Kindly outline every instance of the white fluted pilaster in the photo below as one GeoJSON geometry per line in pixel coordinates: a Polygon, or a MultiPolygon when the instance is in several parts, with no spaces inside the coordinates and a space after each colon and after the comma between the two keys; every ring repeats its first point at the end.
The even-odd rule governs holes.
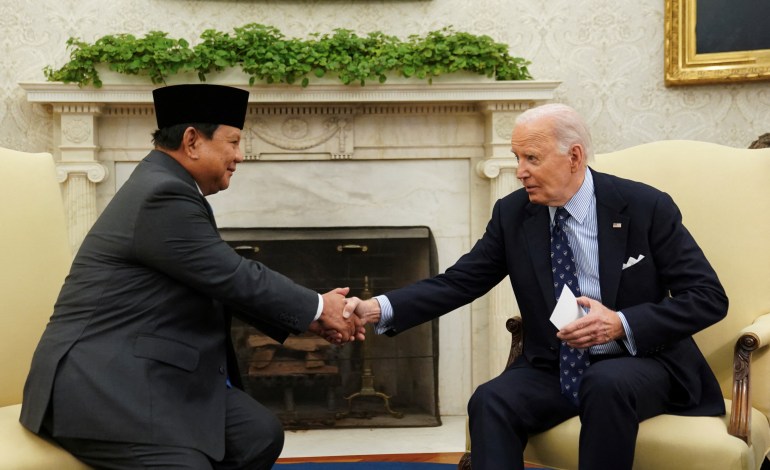
{"type": "MultiPolygon", "coordinates": [[[[487,295],[489,299],[488,316],[487,353],[488,379],[502,371],[508,358],[511,341],[511,336],[505,328],[505,322],[509,318],[520,314],[507,276],[501,283],[490,291],[487,295]]],[[[480,176],[490,179],[490,199],[493,203],[518,188],[520,184],[516,177],[517,162],[515,158],[491,158],[479,163],[476,171],[480,176]]]]}
{"type": "Polygon", "coordinates": [[[55,123],[58,145],[55,151],[57,159],[57,175],[62,187],[70,239],[70,244],[74,253],[97,218],[96,195],[96,185],[106,178],[108,169],[98,161],[98,124],[97,119],[101,112],[102,107],[96,104],[82,103],[58,103],[53,106],[54,115],[59,120],[55,123]]]}
{"type": "MultiPolygon", "coordinates": [[[[540,101],[521,101],[517,102],[486,102],[481,104],[481,109],[485,117],[485,153],[488,157],[477,164],[476,171],[479,176],[490,181],[489,204],[489,212],[497,200],[507,195],[522,186],[516,177],[517,162],[511,151],[510,140],[516,117],[525,110],[540,103],[540,101]]],[[[488,310],[486,330],[486,356],[475,353],[474,358],[480,358],[474,362],[474,385],[478,385],[500,373],[504,368],[510,352],[511,336],[505,327],[506,319],[520,314],[507,276],[503,281],[488,294],[488,310]]]]}
{"type": "Polygon", "coordinates": [[[96,204],[96,184],[104,180],[108,173],[104,166],[96,162],[85,163],[81,162],[73,163],[57,163],[57,177],[63,188],[63,198],[66,210],[70,243],[73,253],[79,248],[80,244],[98,216],[96,204]]]}

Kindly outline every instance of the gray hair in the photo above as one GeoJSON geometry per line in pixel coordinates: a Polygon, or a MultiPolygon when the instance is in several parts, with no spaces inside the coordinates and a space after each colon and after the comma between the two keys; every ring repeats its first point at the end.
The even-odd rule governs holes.
{"type": "Polygon", "coordinates": [[[558,145],[563,152],[567,153],[572,145],[579,144],[584,148],[587,162],[593,162],[594,156],[591,135],[587,125],[581,115],[573,108],[567,105],[558,103],[550,103],[526,110],[516,118],[515,125],[521,124],[525,124],[542,119],[550,119],[553,123],[553,129],[558,145]]]}

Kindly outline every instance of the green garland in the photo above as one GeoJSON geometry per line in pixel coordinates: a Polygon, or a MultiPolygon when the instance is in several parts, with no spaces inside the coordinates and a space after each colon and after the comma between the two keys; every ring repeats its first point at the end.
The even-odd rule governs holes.
{"type": "Polygon", "coordinates": [[[336,75],[343,84],[364,84],[372,79],[384,84],[389,74],[428,80],[438,76],[459,71],[468,71],[501,80],[532,80],[527,67],[530,61],[509,55],[507,45],[495,42],[488,36],[457,32],[449,27],[420,36],[413,35],[404,40],[377,31],[362,37],[347,29],[335,29],[333,34],[313,34],[307,39],[286,38],[277,28],[258,24],[248,24],[229,33],[209,29],[203,32],[197,45],[191,47],[187,40],[170,38],[166,32],[152,31],[141,37],[125,34],[105,35],[91,44],[76,38],[67,39],[70,60],[58,70],[46,65],[43,71],[47,80],[101,87],[102,81],[97,71],[97,65],[106,64],[112,70],[121,74],[145,76],[154,84],[163,84],[168,77],[180,73],[197,73],[199,81],[206,81],[207,74],[239,66],[249,77],[249,86],[258,82],[308,85],[313,77],[322,77],[327,74],[336,75]]]}

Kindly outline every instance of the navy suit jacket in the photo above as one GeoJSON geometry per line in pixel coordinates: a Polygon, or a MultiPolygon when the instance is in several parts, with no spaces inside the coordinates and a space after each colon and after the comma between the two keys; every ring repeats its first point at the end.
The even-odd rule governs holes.
{"type": "MultiPolygon", "coordinates": [[[[639,356],[653,357],[665,366],[672,378],[671,413],[715,415],[724,413],[724,402],[716,379],[692,338],[693,334],[719,321],[726,315],[728,300],[716,274],[692,236],[682,224],[681,214],[670,196],[648,185],[592,171],[594,181],[598,223],[599,270],[602,301],[608,308],[623,312],[632,331],[639,356]],[[628,258],[645,256],[640,262],[626,269],[622,267],[628,258]]],[[[535,367],[555,367],[558,363],[559,340],[549,318],[556,304],[549,256],[550,219],[547,206],[531,204],[523,188],[497,201],[484,235],[471,250],[444,273],[386,294],[393,307],[394,315],[390,334],[394,334],[453,310],[472,301],[487,292],[508,275],[520,310],[523,323],[523,356],[535,367]]]]}
{"type": "Polygon", "coordinates": [[[281,342],[289,334],[306,330],[317,312],[318,294],[255,262],[241,257],[220,237],[209,208],[190,174],[167,154],[154,150],[140,163],[103,212],[82,243],[60,293],[51,318],[36,349],[24,392],[21,423],[34,432],[39,432],[47,409],[51,407],[54,436],[182,446],[198,449],[217,460],[224,456],[226,373],[234,383],[240,380],[229,339],[229,319],[233,313],[281,342]]]}

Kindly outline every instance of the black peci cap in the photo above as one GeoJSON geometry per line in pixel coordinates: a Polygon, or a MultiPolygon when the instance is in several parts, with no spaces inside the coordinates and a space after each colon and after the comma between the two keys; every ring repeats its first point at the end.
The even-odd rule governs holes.
{"type": "Polygon", "coordinates": [[[153,97],[158,128],[163,129],[177,124],[194,123],[202,123],[226,125],[243,129],[248,103],[249,93],[242,89],[220,85],[200,84],[185,84],[162,87],[153,90],[153,97]]]}

